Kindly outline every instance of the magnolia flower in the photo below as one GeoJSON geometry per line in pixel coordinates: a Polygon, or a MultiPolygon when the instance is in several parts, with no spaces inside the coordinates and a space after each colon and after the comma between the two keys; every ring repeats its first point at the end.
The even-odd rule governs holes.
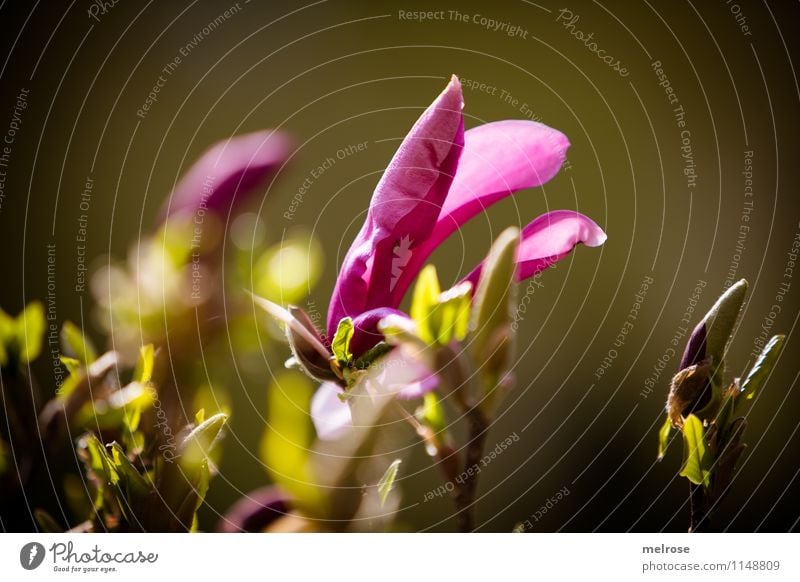
{"type": "MultiPolygon", "coordinates": [[[[552,178],[563,164],[569,143],[563,133],[534,121],[510,120],[485,124],[465,132],[462,110],[464,104],[459,80],[454,75],[444,90],[424,112],[402,142],[376,188],[364,224],[345,257],[330,302],[327,321],[327,342],[299,309],[292,313],[260,299],[262,306],[285,322],[296,360],[314,377],[324,381],[312,401],[312,414],[320,438],[334,438],[349,421],[349,411],[340,398],[344,382],[337,376],[328,345],[344,317],[353,319],[349,350],[355,360],[384,339],[377,326],[388,317],[406,317],[397,310],[409,287],[432,252],[464,223],[515,191],[540,186],[552,178]]],[[[566,256],[579,242],[595,248],[606,240],[606,234],[592,220],[575,211],[559,210],[540,216],[523,229],[517,256],[518,279],[529,278],[566,256]]],[[[410,354],[395,351],[387,356],[399,360],[395,370],[404,370],[402,387],[398,385],[397,372],[387,374],[385,379],[401,398],[414,398],[436,386],[435,375],[410,354]]],[[[464,279],[475,285],[481,276],[480,264],[464,279]]]]}
{"type": "Polygon", "coordinates": [[[276,130],[263,130],[220,141],[204,152],[175,187],[172,193],[164,203],[161,213],[162,218],[208,212],[224,218],[230,209],[251,195],[259,185],[283,166],[291,153],[291,140],[288,135],[276,130]]]}
{"type": "MultiPolygon", "coordinates": [[[[382,318],[395,311],[431,253],[462,225],[491,205],[518,190],[540,186],[553,178],[563,163],[569,142],[561,132],[534,121],[510,120],[484,124],[464,133],[462,109],[464,104],[459,80],[454,76],[446,88],[426,110],[403,141],[375,190],[366,220],[345,258],[329,305],[327,325],[328,336],[332,337],[342,317],[353,317],[355,330],[350,349],[356,357],[383,339],[375,327],[382,318]]],[[[594,247],[603,244],[607,236],[592,220],[574,211],[559,210],[542,215],[524,228],[518,256],[518,275],[521,280],[532,276],[564,257],[579,243],[594,247]]],[[[479,265],[465,279],[477,284],[480,272],[479,265]]]]}

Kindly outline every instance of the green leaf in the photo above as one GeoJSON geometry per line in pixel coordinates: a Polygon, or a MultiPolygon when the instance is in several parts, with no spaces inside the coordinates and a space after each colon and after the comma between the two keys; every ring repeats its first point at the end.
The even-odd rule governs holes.
{"type": "Polygon", "coordinates": [[[349,348],[354,332],[353,320],[349,317],[345,317],[340,320],[338,324],[337,329],[332,340],[331,347],[333,353],[337,360],[344,364],[352,362],[353,356],[349,348]]]}
{"type": "Polygon", "coordinates": [[[19,354],[20,362],[27,363],[34,360],[39,354],[41,350],[42,342],[46,327],[46,322],[42,305],[40,302],[36,301],[29,304],[17,319],[17,340],[19,348],[19,354]]]}
{"type": "Polygon", "coordinates": [[[703,485],[707,490],[710,486],[710,471],[712,460],[706,446],[702,421],[691,413],[685,420],[682,431],[684,440],[684,463],[680,475],[687,478],[696,485],[703,485]]]}
{"type": "Polygon", "coordinates": [[[205,420],[194,428],[189,433],[182,442],[180,448],[181,456],[180,463],[183,468],[192,468],[197,467],[206,462],[211,451],[221,437],[223,429],[228,420],[229,416],[223,413],[218,413],[205,420]]]}
{"type": "Polygon", "coordinates": [[[133,378],[137,382],[144,384],[151,382],[153,374],[155,360],[154,356],[155,352],[153,344],[148,344],[140,348],[140,355],[135,369],[133,378]]]}
{"type": "Polygon", "coordinates": [[[109,455],[106,449],[96,436],[90,435],[86,441],[87,448],[90,458],[90,465],[95,474],[103,480],[105,485],[116,486],[119,481],[119,476],[115,464],[109,455]]]}
{"type": "Polygon", "coordinates": [[[429,264],[424,267],[418,277],[414,289],[410,312],[411,317],[417,324],[419,336],[428,344],[435,344],[437,332],[440,327],[439,314],[435,311],[439,303],[440,287],[435,267],[429,264]]]}
{"type": "MultiPolygon", "coordinates": [[[[519,229],[512,227],[502,232],[491,248],[483,266],[475,295],[470,324],[472,339],[470,346],[474,360],[482,363],[480,371],[485,395],[493,393],[503,375],[508,371],[513,355],[513,335],[511,324],[517,289],[516,278],[516,255],[520,237],[519,229]]],[[[492,408],[492,401],[486,401],[483,407],[492,408]]]]}
{"type": "Polygon", "coordinates": [[[454,338],[460,341],[464,338],[468,330],[471,301],[471,284],[467,282],[458,285],[442,293],[434,265],[427,265],[421,272],[415,285],[410,312],[411,317],[416,323],[418,336],[428,345],[446,345],[454,338]]]}
{"type": "Polygon", "coordinates": [[[469,330],[472,285],[468,282],[464,282],[446,291],[439,296],[440,304],[439,309],[441,313],[440,330],[438,336],[440,345],[445,345],[453,338],[459,341],[463,340],[469,330]]]}
{"type": "Polygon", "coordinates": [[[781,352],[785,341],[785,335],[775,335],[769,341],[760,354],[750,371],[740,385],[741,396],[738,399],[751,400],[762,387],[770,373],[774,367],[781,352]]]}
{"type": "Polygon", "coordinates": [[[274,481],[295,498],[303,508],[318,507],[321,500],[320,492],[316,487],[310,471],[309,460],[310,448],[315,438],[314,432],[310,417],[310,404],[314,386],[307,376],[299,373],[287,370],[276,375],[267,392],[268,408],[267,414],[268,422],[260,443],[260,456],[268,472],[274,481]]]}
{"type": "Polygon", "coordinates": [[[420,421],[431,428],[436,434],[444,430],[447,424],[444,410],[438,397],[435,392],[427,392],[424,397],[420,421]]]}
{"type": "Polygon", "coordinates": [[[712,357],[714,368],[714,382],[720,385],[724,368],[723,359],[728,342],[737,320],[748,289],[748,284],[745,279],[741,279],[722,294],[705,316],[703,320],[706,326],[706,355],[712,357]]]}
{"type": "Polygon", "coordinates": [[[16,332],[14,319],[8,315],[5,311],[0,308],[0,367],[5,366],[8,361],[8,352],[6,346],[16,341],[16,332]]]}
{"type": "Polygon", "coordinates": [[[144,497],[151,492],[151,486],[133,465],[122,448],[118,443],[114,442],[110,445],[112,460],[120,477],[120,481],[124,484],[123,493],[127,499],[132,499],[132,496],[144,497]]]}
{"type": "Polygon", "coordinates": [[[79,412],[77,418],[78,423],[84,426],[97,426],[103,429],[117,429],[124,425],[130,431],[135,431],[138,427],[141,412],[150,408],[155,400],[155,394],[153,388],[133,382],[128,385],[112,392],[109,396],[103,399],[96,399],[85,403],[79,412]]]}
{"type": "Polygon", "coordinates": [[[672,425],[671,421],[668,417],[665,422],[659,431],[659,442],[658,459],[659,461],[663,458],[669,443],[669,439],[672,429],[672,425]]]}
{"type": "Polygon", "coordinates": [[[69,321],[65,321],[62,327],[61,334],[61,338],[64,350],[68,355],[77,359],[85,366],[93,362],[97,359],[97,354],[95,349],[91,342],[86,338],[81,329],[69,321]]]}
{"type": "Polygon", "coordinates": [[[401,462],[401,459],[395,459],[389,466],[386,471],[380,479],[377,486],[379,497],[380,497],[381,507],[383,507],[388,496],[391,490],[397,475],[399,466],[401,462]]]}

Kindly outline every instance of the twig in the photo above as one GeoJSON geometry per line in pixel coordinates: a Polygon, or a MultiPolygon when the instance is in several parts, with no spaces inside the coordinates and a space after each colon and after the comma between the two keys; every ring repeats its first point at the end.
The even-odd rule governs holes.
{"type": "Polygon", "coordinates": [[[474,528],[474,508],[475,494],[477,487],[478,471],[470,471],[471,467],[478,466],[482,456],[484,444],[488,428],[488,424],[482,411],[477,407],[472,407],[467,414],[469,439],[465,449],[465,464],[461,482],[456,482],[455,502],[458,513],[458,527],[460,532],[471,532],[474,528]]]}
{"type": "Polygon", "coordinates": [[[711,522],[706,501],[706,497],[703,485],[697,485],[690,483],[690,524],[689,533],[696,533],[711,532],[711,522]]]}

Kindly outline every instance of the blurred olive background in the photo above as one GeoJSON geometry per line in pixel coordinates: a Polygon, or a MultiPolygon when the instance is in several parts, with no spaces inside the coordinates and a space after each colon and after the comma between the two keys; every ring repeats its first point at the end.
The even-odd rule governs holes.
{"type": "MultiPolygon", "coordinates": [[[[507,531],[529,518],[535,531],[685,531],[687,482],[678,476],[681,443],[675,441],[664,462],[655,463],[657,439],[668,383],[680,356],[669,357],[651,393],[645,385],[681,327],[699,280],[704,285],[690,322],[692,328],[730,280],[747,277],[751,291],[729,353],[729,373],[738,375],[753,358],[754,339],[762,332],[789,334],[782,360],[749,416],[748,451],[717,520],[732,531],[783,531],[798,528],[800,396],[795,328],[800,310],[800,272],[791,270],[789,250],[800,233],[798,145],[800,91],[792,61],[798,59],[798,5],[754,2],[570,2],[362,2],[333,0],[310,3],[121,0],[101,10],[87,0],[34,3],[21,0],[0,3],[0,134],[6,135],[20,90],[30,90],[12,146],[0,213],[3,252],[0,303],[10,314],[47,293],[47,244],[57,248],[57,316],[93,327],[91,294],[75,292],[81,194],[88,175],[93,181],[86,246],[94,268],[126,255],[132,243],[150,230],[160,206],[181,173],[210,144],[229,135],[278,126],[296,135],[297,149],[289,166],[255,204],[266,227],[263,247],[304,226],[315,233],[325,252],[325,270],[310,299],[324,315],[339,263],[363,219],[373,187],[405,132],[454,72],[464,80],[466,127],[507,118],[532,118],[564,131],[571,139],[568,166],[544,188],[518,193],[466,226],[433,256],[445,281],[455,282],[472,268],[506,224],[524,224],[547,209],[574,208],[595,219],[610,236],[601,249],[581,249],[539,278],[540,286],[520,288],[532,298],[520,326],[517,382],[487,440],[488,448],[515,432],[521,438],[481,473],[478,521],[484,531],[507,531]],[[653,279],[625,344],[614,344],[644,280],[653,279]],[[628,70],[621,76],[571,32],[581,31],[628,70]],[[443,19],[418,22],[400,14],[417,10],[443,10],[443,19]],[[652,63],[659,60],[678,102],[671,104],[652,63]],[[690,145],[696,180],[687,179],[681,129],[690,145]],[[752,198],[745,198],[745,152],[752,152],[752,198]],[[570,493],[535,521],[533,515],[565,486],[570,493]],[[165,80],[149,111],[137,115],[161,74],[165,80]],[[768,318],[782,282],[790,284],[774,321],[768,318]],[[294,208],[291,204],[307,177],[313,182],[294,208]],[[185,55],[169,75],[161,70],[184,50],[185,55]],[[363,151],[336,156],[338,151],[361,142],[363,151]],[[507,25],[494,30],[482,24],[481,16],[507,25]],[[678,128],[674,108],[684,110],[686,127],[678,128]],[[748,220],[742,218],[746,200],[754,201],[748,220]],[[214,30],[202,29],[230,9],[214,30]],[[613,363],[599,375],[604,358],[613,363]]],[[[239,495],[269,482],[257,456],[269,380],[287,354],[286,347],[272,342],[267,353],[224,388],[232,400],[233,416],[219,476],[212,484],[201,522],[207,530],[239,495]]],[[[449,499],[424,502],[424,494],[442,482],[419,446],[401,471],[404,509],[398,519],[406,529],[453,530],[449,499]]],[[[186,345],[181,356],[201,363],[200,347],[186,345]]],[[[44,357],[38,371],[44,385],[53,373],[44,357]]]]}

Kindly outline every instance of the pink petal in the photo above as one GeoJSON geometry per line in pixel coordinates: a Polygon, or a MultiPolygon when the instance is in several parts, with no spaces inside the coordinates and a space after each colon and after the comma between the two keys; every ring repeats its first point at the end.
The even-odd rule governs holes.
{"type": "Polygon", "coordinates": [[[274,130],[265,130],[229,138],[214,145],[201,156],[178,183],[162,208],[162,219],[175,214],[194,213],[204,205],[209,212],[224,215],[238,199],[246,197],[285,163],[291,151],[291,140],[285,133],[274,130]]]}
{"type": "Polygon", "coordinates": [[[350,350],[356,359],[362,355],[385,338],[378,328],[378,323],[387,316],[394,314],[404,316],[401,311],[391,308],[376,308],[360,314],[353,318],[354,332],[350,345],[350,350]]]}
{"type": "Polygon", "coordinates": [[[435,389],[438,385],[438,378],[420,355],[415,353],[415,349],[402,345],[396,347],[389,353],[377,360],[372,366],[373,374],[368,380],[368,390],[383,394],[392,394],[403,400],[407,400],[417,398],[435,389]]]}
{"type": "MultiPolygon", "coordinates": [[[[517,256],[518,270],[518,279],[523,280],[533,276],[562,259],[579,243],[593,248],[602,245],[607,237],[604,231],[592,220],[576,211],[566,210],[556,210],[538,217],[523,229],[521,241],[517,256]]],[[[472,282],[476,287],[479,278],[482,264],[479,264],[464,280],[472,282]]]]}
{"type": "Polygon", "coordinates": [[[353,426],[350,408],[348,404],[340,400],[339,395],[343,392],[341,387],[331,382],[323,382],[312,397],[310,410],[313,422],[319,439],[324,440],[334,440],[342,436],[353,426]]]}
{"type": "Polygon", "coordinates": [[[328,334],[332,336],[341,317],[356,315],[377,307],[396,307],[399,303],[391,301],[392,291],[414,249],[426,241],[435,225],[456,170],[463,145],[463,101],[460,82],[454,76],[447,87],[425,111],[402,142],[375,190],[365,223],[344,259],[328,311],[328,334]]]}
{"type": "Polygon", "coordinates": [[[524,120],[508,120],[481,125],[466,132],[464,150],[455,176],[433,232],[423,246],[415,251],[408,267],[394,288],[394,301],[398,304],[430,253],[463,224],[493,204],[518,190],[540,186],[555,176],[564,161],[569,144],[567,137],[558,131],[540,123],[524,120]]]}

